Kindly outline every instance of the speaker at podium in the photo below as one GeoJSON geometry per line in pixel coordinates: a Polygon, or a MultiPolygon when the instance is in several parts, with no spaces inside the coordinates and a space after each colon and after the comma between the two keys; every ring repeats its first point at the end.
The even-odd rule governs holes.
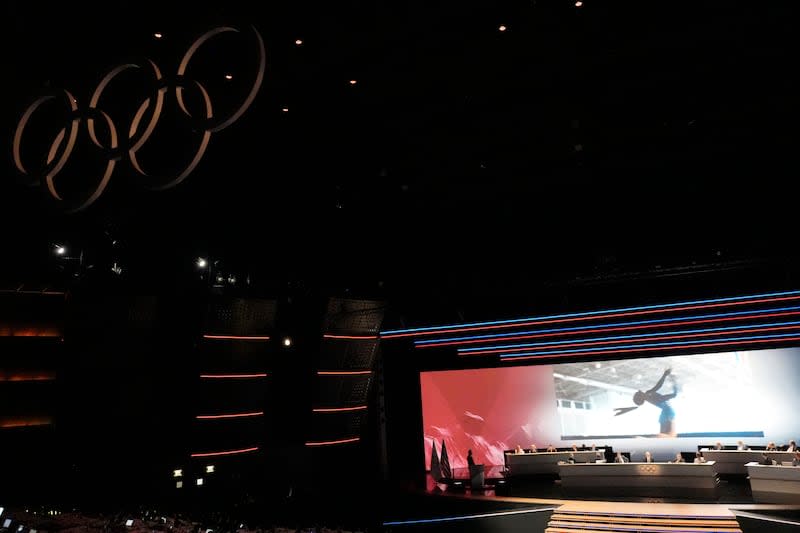
{"type": "Polygon", "coordinates": [[[469,466],[470,483],[471,489],[483,489],[485,482],[485,464],[475,464],[469,466]]]}

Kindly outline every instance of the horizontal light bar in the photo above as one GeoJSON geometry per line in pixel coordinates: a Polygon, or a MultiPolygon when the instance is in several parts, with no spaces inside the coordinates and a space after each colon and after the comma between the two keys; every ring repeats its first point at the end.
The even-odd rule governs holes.
{"type": "Polygon", "coordinates": [[[50,425],[54,422],[51,417],[0,417],[0,428],[9,428],[28,427],[50,425]]]}
{"type": "Polygon", "coordinates": [[[0,382],[29,382],[50,381],[54,381],[56,377],[55,373],[39,374],[22,373],[12,374],[4,374],[0,373],[0,382]]]}
{"type": "Polygon", "coordinates": [[[378,336],[376,335],[370,336],[348,335],[344,335],[324,334],[322,338],[331,339],[336,339],[359,340],[377,340],[378,336]]]}
{"type": "Polygon", "coordinates": [[[14,294],[37,295],[47,295],[64,296],[65,294],[64,292],[56,291],[48,291],[18,290],[0,290],[0,294],[14,294]]]}
{"type": "Polygon", "coordinates": [[[315,408],[312,410],[313,412],[324,413],[345,412],[356,411],[362,411],[368,408],[367,404],[362,406],[349,407],[335,408],[315,408]]]}
{"type": "Polygon", "coordinates": [[[608,318],[658,313],[669,311],[679,311],[696,309],[709,308],[800,299],[800,291],[796,290],[753,295],[688,301],[675,303],[640,306],[603,310],[550,315],[538,317],[469,323],[461,324],[392,330],[381,332],[381,337],[388,338],[435,334],[447,331],[455,332],[505,328],[537,324],[608,318]]]}
{"type": "Polygon", "coordinates": [[[195,417],[201,420],[224,419],[243,418],[250,417],[263,416],[265,412],[261,411],[256,412],[251,412],[239,413],[216,415],[199,415],[195,417]]]}
{"type": "Polygon", "coordinates": [[[231,335],[204,334],[203,339],[220,340],[231,340],[254,341],[266,341],[270,339],[270,336],[253,336],[231,335]]]}
{"type": "Polygon", "coordinates": [[[245,448],[241,449],[224,451],[214,452],[194,453],[189,456],[194,458],[205,457],[220,456],[233,455],[247,453],[256,451],[260,448],[256,446],[256,447],[245,448]]]}
{"type": "Polygon", "coordinates": [[[653,319],[583,326],[560,328],[554,328],[517,332],[431,339],[416,340],[415,345],[419,348],[424,348],[488,342],[496,340],[516,340],[545,337],[574,335],[586,332],[590,333],[647,329],[662,327],[666,325],[682,325],[723,322],[753,318],[757,319],[796,315],[800,313],[800,306],[793,306],[761,310],[753,310],[658,319],[653,319]]]}
{"type": "Polygon", "coordinates": [[[206,379],[249,379],[269,377],[267,373],[243,373],[241,374],[201,374],[199,378],[206,379]]]}
{"type": "Polygon", "coordinates": [[[306,442],[305,445],[310,447],[319,446],[324,446],[342,444],[356,442],[360,440],[360,437],[354,437],[352,438],[329,441],[314,441],[306,442]]]}
{"type": "Polygon", "coordinates": [[[0,337],[42,337],[53,338],[62,337],[62,331],[55,329],[37,329],[25,328],[5,327],[0,324],[0,337]]]}
{"type": "Polygon", "coordinates": [[[560,347],[565,346],[581,346],[600,345],[617,343],[636,338],[638,339],[661,340],[719,335],[735,331],[760,332],[790,329],[796,329],[800,327],[800,321],[712,328],[642,334],[614,336],[563,341],[555,341],[480,348],[471,348],[459,349],[458,352],[463,355],[482,355],[496,353],[506,353],[522,351],[538,346],[560,347]]]}
{"type": "Polygon", "coordinates": [[[383,522],[384,526],[409,525],[460,521],[476,519],[518,515],[521,514],[527,514],[539,512],[546,512],[553,511],[557,507],[547,507],[543,508],[518,510],[494,512],[488,513],[436,518],[399,521],[383,522]]]}
{"type": "Polygon", "coordinates": [[[367,375],[372,374],[372,370],[364,370],[362,371],[318,371],[317,374],[320,375],[367,375]]]}
{"type": "MultiPolygon", "coordinates": [[[[504,362],[533,359],[544,359],[568,357],[578,357],[584,355],[596,355],[597,352],[565,353],[554,352],[550,355],[529,355],[514,357],[506,357],[499,359],[504,362]]],[[[632,353],[690,348],[696,347],[695,346],[686,344],[677,346],[642,348],[623,349],[604,351],[603,355],[609,354],[632,353]]],[[[800,340],[800,336],[795,337],[788,337],[781,339],[767,339],[747,341],[727,342],[720,342],[704,344],[703,346],[722,346],[745,345],[769,343],[781,341],[791,341],[800,340]]]]}
{"type": "Polygon", "coordinates": [[[611,347],[565,350],[526,352],[522,354],[518,354],[500,355],[502,360],[520,358],[520,356],[542,355],[582,353],[604,354],[617,349],[629,348],[635,351],[639,348],[647,348],[657,346],[666,346],[668,350],[669,347],[678,345],[685,346],[701,346],[708,345],[713,346],[729,344],[742,344],[734,341],[746,341],[752,339],[773,339],[777,341],[784,340],[791,340],[798,338],[796,333],[786,333],[788,334],[760,335],[748,337],[737,337],[695,341],[688,341],[666,342],[626,345],[611,347]]]}

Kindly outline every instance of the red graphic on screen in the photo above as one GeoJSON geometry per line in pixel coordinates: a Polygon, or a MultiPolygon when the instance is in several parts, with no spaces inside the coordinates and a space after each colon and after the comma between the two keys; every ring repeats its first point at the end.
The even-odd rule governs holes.
{"type": "Polygon", "coordinates": [[[543,449],[558,435],[557,421],[554,417],[555,395],[551,365],[430,372],[420,373],[426,470],[430,468],[432,442],[436,441],[437,453],[441,453],[442,441],[446,443],[450,463],[453,468],[467,468],[466,451],[471,449],[476,463],[490,465],[504,465],[504,451],[519,445],[527,449],[532,443],[543,449]]]}

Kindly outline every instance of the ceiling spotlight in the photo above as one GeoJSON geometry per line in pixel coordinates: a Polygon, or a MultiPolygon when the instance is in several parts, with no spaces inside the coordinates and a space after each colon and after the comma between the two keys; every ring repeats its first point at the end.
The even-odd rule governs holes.
{"type": "Polygon", "coordinates": [[[196,259],[196,264],[198,268],[205,268],[208,264],[206,259],[202,257],[200,257],[196,259]]]}
{"type": "Polygon", "coordinates": [[[235,285],[237,280],[235,276],[233,275],[229,275],[227,280],[229,284],[234,285],[235,285]]]}
{"type": "Polygon", "coordinates": [[[180,477],[184,474],[183,473],[182,469],[176,469],[174,470],[173,471],[173,477],[180,477]]]}
{"type": "Polygon", "coordinates": [[[161,39],[163,37],[162,33],[157,32],[153,34],[153,37],[156,39],[161,39]]]}
{"type": "Polygon", "coordinates": [[[501,32],[505,32],[507,29],[508,28],[504,25],[500,25],[498,29],[501,32]]]}
{"type": "Polygon", "coordinates": [[[197,478],[196,480],[196,484],[197,486],[201,486],[205,483],[204,482],[203,478],[197,478]]]}
{"type": "Polygon", "coordinates": [[[581,0],[577,0],[575,3],[575,7],[581,7],[583,6],[583,2],[581,0]]]}
{"type": "Polygon", "coordinates": [[[214,473],[215,469],[215,466],[213,465],[207,465],[205,469],[205,472],[208,473],[214,473]]]}
{"type": "Polygon", "coordinates": [[[61,256],[65,255],[67,250],[64,246],[56,244],[54,248],[54,253],[57,255],[61,256]]]}
{"type": "Polygon", "coordinates": [[[230,80],[234,77],[230,74],[226,74],[225,77],[226,80],[230,80]]]}
{"type": "Polygon", "coordinates": [[[290,108],[285,107],[283,109],[282,107],[282,112],[287,113],[288,113],[289,109],[290,108]]]}
{"type": "Polygon", "coordinates": [[[350,85],[355,85],[357,82],[357,80],[353,79],[352,79],[349,81],[350,85]]]}
{"type": "Polygon", "coordinates": [[[285,337],[282,342],[283,346],[286,347],[290,347],[292,344],[292,339],[289,337],[285,337]]]}
{"type": "Polygon", "coordinates": [[[600,362],[596,362],[595,364],[595,368],[598,369],[602,367],[602,364],[600,362]]]}
{"type": "Polygon", "coordinates": [[[298,46],[302,45],[303,43],[304,42],[300,39],[296,39],[298,40],[295,40],[295,44],[298,46]]]}

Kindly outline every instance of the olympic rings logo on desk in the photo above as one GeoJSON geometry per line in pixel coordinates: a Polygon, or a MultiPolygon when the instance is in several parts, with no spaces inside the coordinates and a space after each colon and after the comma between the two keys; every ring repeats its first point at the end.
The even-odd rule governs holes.
{"type": "Polygon", "coordinates": [[[183,116],[193,121],[192,130],[199,133],[199,141],[189,162],[167,177],[159,177],[159,184],[148,186],[153,190],[164,190],[178,185],[196,168],[206,151],[212,134],[223,130],[238,120],[252,104],[262,84],[265,72],[266,56],[263,39],[254,27],[250,27],[257,54],[257,69],[253,83],[243,100],[227,116],[215,117],[209,92],[199,81],[189,78],[186,73],[198,50],[214,37],[224,34],[241,33],[238,28],[223,26],[209,30],[194,41],[184,54],[174,75],[165,77],[156,63],[148,59],[135,63],[124,63],[110,70],[100,81],[92,93],[87,107],[81,107],[73,94],[66,90],[53,91],[39,97],[28,106],[17,124],[13,139],[13,158],[16,168],[24,175],[29,177],[31,185],[42,185],[63,211],[73,213],[86,209],[102,195],[119,163],[127,158],[136,174],[151,179],[138,154],[156,129],[165,107],[165,97],[173,89],[178,107],[183,116]],[[57,187],[56,178],[65,166],[76,147],[82,122],[92,143],[103,155],[102,174],[97,182],[75,199],[66,200],[62,188],[57,187]],[[138,105],[125,134],[100,105],[107,88],[121,73],[130,71],[143,72],[153,79],[153,92],[138,105]],[[22,151],[23,138],[34,114],[46,103],[62,100],[68,115],[67,123],[58,132],[47,150],[46,161],[33,171],[23,162],[22,151]],[[193,116],[186,104],[188,90],[195,92],[202,109],[199,117],[193,116]],[[103,141],[97,131],[104,131],[103,141]]]}

